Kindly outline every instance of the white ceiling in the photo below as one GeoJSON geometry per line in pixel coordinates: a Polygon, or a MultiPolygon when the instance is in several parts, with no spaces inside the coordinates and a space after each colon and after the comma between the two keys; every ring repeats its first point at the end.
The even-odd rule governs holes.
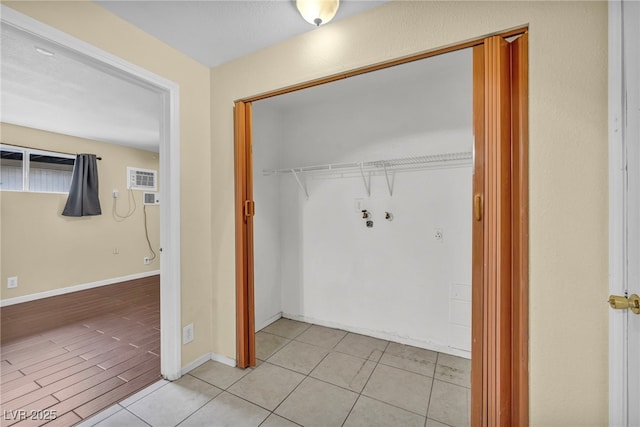
{"type": "Polygon", "coordinates": [[[7,123],[95,140],[114,143],[157,152],[159,148],[160,109],[161,101],[160,94],[116,70],[111,70],[63,47],[4,24],[1,29],[1,99],[0,121],[7,123]],[[50,56],[39,53],[36,48],[43,49],[54,54],[50,56]]]}
{"type": "MultiPolygon", "coordinates": [[[[1,30],[1,101],[0,120],[8,123],[96,140],[115,143],[157,152],[159,148],[159,94],[142,83],[116,70],[107,68],[58,45],[21,31],[3,23],[1,30]],[[51,52],[54,56],[46,56],[36,51],[37,46],[51,52]]],[[[208,66],[215,66],[277,43],[315,28],[302,19],[297,11],[293,0],[225,1],[158,1],[138,0],[134,1],[96,1],[96,3],[150,34],[208,66]]],[[[342,0],[334,22],[383,4],[388,0],[342,0]]]]}
{"type": "MultiPolygon", "coordinates": [[[[209,67],[213,67],[283,41],[308,31],[312,31],[316,28],[303,20],[296,8],[294,0],[220,0],[198,1],[187,0],[177,1],[98,1],[97,3],[120,17],[209,67]]],[[[341,0],[339,9],[332,23],[385,3],[389,0],[341,0]]]]}

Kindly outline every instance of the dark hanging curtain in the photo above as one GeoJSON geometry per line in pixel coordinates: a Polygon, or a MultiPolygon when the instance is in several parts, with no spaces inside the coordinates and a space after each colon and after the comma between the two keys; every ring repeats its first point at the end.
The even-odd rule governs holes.
{"type": "Polygon", "coordinates": [[[101,215],[101,208],[98,195],[98,176],[96,155],[92,154],[78,154],[75,163],[67,202],[61,215],[77,217],[97,215],[101,215]]]}

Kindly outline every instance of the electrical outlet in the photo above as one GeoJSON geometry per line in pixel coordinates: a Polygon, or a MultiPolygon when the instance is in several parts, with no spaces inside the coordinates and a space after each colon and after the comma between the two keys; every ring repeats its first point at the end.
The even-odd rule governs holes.
{"type": "Polygon", "coordinates": [[[116,255],[120,254],[119,253],[119,248],[114,248],[113,250],[113,254],[116,255]]]}
{"type": "Polygon", "coordinates": [[[113,193],[113,198],[116,199],[119,197],[119,191],[116,189],[114,189],[112,195],[113,193]]]}
{"type": "Polygon", "coordinates": [[[444,239],[443,230],[439,228],[435,228],[437,229],[434,229],[434,233],[433,235],[435,240],[442,242],[443,242],[444,239]]]}
{"type": "Polygon", "coordinates": [[[194,328],[193,323],[190,323],[183,328],[183,345],[193,341],[194,337],[194,328]]]}
{"type": "Polygon", "coordinates": [[[150,258],[148,257],[144,257],[143,261],[144,265],[149,265],[150,263],[150,258]]]}
{"type": "Polygon", "coordinates": [[[7,288],[16,288],[18,285],[18,277],[16,276],[12,276],[14,277],[9,277],[7,280],[7,288]]]}

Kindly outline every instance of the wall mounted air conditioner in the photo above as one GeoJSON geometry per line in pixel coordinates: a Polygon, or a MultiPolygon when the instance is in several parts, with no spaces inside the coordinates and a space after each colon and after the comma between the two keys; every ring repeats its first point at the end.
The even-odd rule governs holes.
{"type": "Polygon", "coordinates": [[[154,192],[144,192],[143,195],[143,204],[146,205],[160,205],[159,194],[160,193],[154,192]]]}
{"type": "Polygon", "coordinates": [[[138,190],[144,190],[157,191],[157,171],[131,167],[127,167],[127,189],[138,190]]]}

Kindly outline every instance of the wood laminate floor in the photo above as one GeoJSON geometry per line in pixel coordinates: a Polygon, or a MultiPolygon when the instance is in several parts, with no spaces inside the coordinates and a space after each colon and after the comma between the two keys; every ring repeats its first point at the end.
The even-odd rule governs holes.
{"type": "Polygon", "coordinates": [[[0,385],[1,426],[71,426],[160,379],[160,319],[159,276],[145,278],[1,308],[0,385]]]}

